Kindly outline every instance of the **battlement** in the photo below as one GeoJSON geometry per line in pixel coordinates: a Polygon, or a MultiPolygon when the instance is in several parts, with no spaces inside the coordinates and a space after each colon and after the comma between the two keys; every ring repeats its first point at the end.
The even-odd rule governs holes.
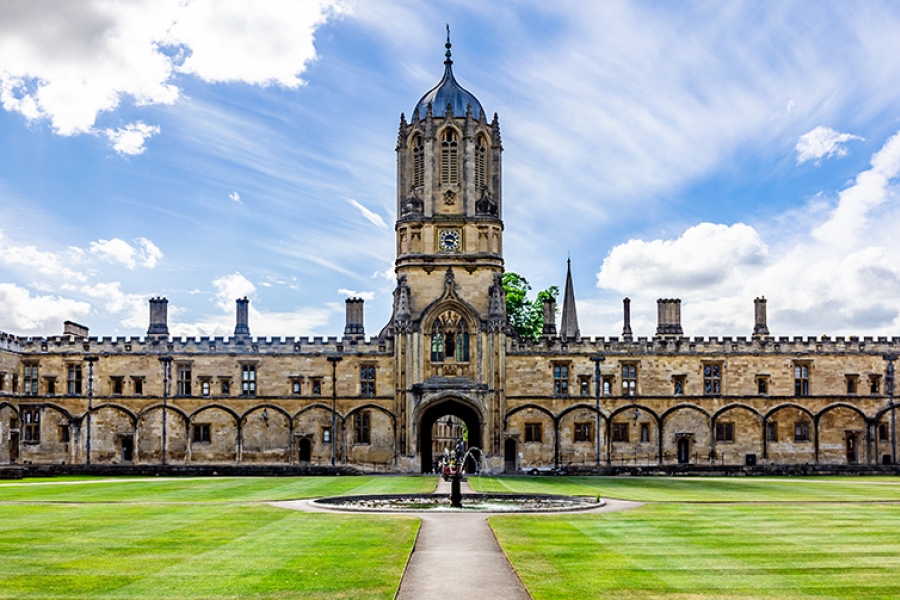
{"type": "Polygon", "coordinates": [[[139,354],[178,353],[201,354],[284,354],[289,353],[312,354],[342,352],[367,353],[393,353],[391,342],[374,338],[366,340],[356,336],[332,337],[252,337],[241,335],[225,337],[163,337],[157,336],[135,337],[81,337],[73,335],[62,335],[43,337],[20,337],[0,332],[0,349],[9,349],[25,354],[52,353],[65,352],[109,354],[139,354]]]}
{"type": "Polygon", "coordinates": [[[511,339],[508,350],[511,354],[524,353],[592,354],[605,353],[629,355],[640,354],[720,354],[725,353],[748,354],[829,354],[852,353],[875,354],[887,352],[897,352],[900,347],[900,337],[840,336],[832,338],[827,336],[763,337],[758,336],[750,337],[743,336],[703,337],[670,336],[640,337],[633,340],[624,340],[617,337],[600,337],[566,340],[556,337],[545,336],[537,341],[511,339]]]}

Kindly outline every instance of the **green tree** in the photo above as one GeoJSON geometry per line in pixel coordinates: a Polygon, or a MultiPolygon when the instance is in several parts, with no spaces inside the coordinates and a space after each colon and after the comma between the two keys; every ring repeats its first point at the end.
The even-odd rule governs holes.
{"type": "Polygon", "coordinates": [[[532,287],[523,276],[513,272],[505,272],[502,281],[506,294],[506,308],[508,321],[521,337],[535,341],[540,337],[543,327],[543,304],[545,298],[557,298],[559,293],[558,286],[552,286],[538,293],[536,299],[530,301],[527,296],[532,287]]]}

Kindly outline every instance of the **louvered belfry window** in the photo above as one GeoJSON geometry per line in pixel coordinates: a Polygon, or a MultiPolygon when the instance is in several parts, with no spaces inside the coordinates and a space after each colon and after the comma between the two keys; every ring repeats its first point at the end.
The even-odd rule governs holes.
{"type": "Polygon", "coordinates": [[[476,139],[475,154],[475,179],[476,187],[480,189],[486,186],[487,178],[486,180],[487,149],[483,136],[478,136],[476,139]]]}
{"type": "Polygon", "coordinates": [[[413,161],[413,170],[412,183],[413,187],[419,187],[424,185],[424,147],[422,135],[418,135],[414,138],[412,147],[413,161]]]}
{"type": "Polygon", "coordinates": [[[441,182],[444,184],[458,184],[458,143],[456,131],[452,129],[446,129],[441,135],[441,182]]]}

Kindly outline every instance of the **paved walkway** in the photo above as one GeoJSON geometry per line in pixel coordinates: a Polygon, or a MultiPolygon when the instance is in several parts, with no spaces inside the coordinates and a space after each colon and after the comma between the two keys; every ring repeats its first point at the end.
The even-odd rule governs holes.
{"type": "MultiPolygon", "coordinates": [[[[415,546],[411,555],[397,595],[397,600],[468,600],[477,599],[506,600],[530,600],[531,596],[520,580],[498,543],[487,521],[488,513],[419,512],[414,514],[422,520],[415,546]]],[[[607,500],[606,505],[587,511],[578,511],[578,514],[617,511],[637,507],[641,503],[607,500]]],[[[334,512],[306,501],[272,502],[279,507],[318,512],[334,512]]],[[[450,494],[450,483],[441,480],[435,493],[450,494]]],[[[474,493],[467,482],[462,482],[462,494],[474,493]]],[[[533,513],[533,515],[561,514],[557,513],[533,513]]]]}

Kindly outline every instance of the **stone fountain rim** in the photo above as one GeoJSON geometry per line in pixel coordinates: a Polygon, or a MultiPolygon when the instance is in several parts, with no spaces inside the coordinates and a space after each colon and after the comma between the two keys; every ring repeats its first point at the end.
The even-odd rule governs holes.
{"type": "MultiPolygon", "coordinates": [[[[463,495],[463,503],[494,500],[511,501],[542,500],[572,502],[571,506],[536,508],[524,508],[513,510],[472,510],[471,513],[490,514],[562,513],[591,510],[605,506],[606,502],[602,498],[598,501],[589,496],[573,496],[549,494],[498,493],[470,493],[463,495]]],[[[403,508],[392,509],[380,507],[346,506],[337,503],[344,502],[376,501],[381,500],[450,499],[450,493],[432,493],[414,494],[368,494],[325,497],[311,500],[310,504],[325,509],[346,512],[379,513],[413,513],[468,512],[464,509],[452,511],[436,511],[427,509],[403,508]]]]}

